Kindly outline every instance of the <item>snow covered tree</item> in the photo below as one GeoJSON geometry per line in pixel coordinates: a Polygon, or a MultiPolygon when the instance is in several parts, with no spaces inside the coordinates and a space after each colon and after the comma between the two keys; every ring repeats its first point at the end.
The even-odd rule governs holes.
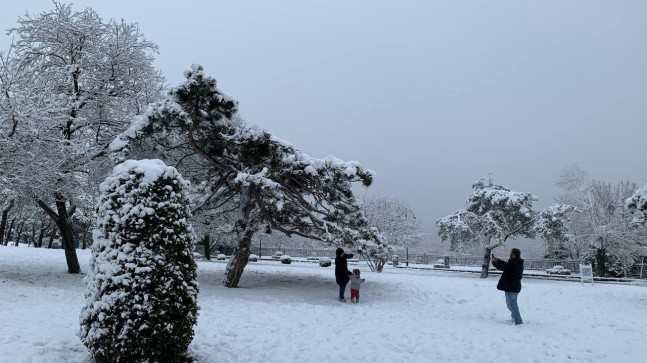
{"type": "Polygon", "coordinates": [[[643,239],[643,229],[631,228],[632,220],[632,215],[623,208],[637,188],[636,184],[626,181],[612,184],[596,180],[590,180],[585,172],[574,166],[566,169],[556,184],[565,190],[565,194],[557,200],[572,205],[576,208],[570,215],[569,227],[572,237],[569,243],[573,252],[578,253],[580,258],[593,263],[597,276],[623,276],[635,261],[635,253],[643,239]]]}
{"type": "Polygon", "coordinates": [[[361,198],[361,204],[367,219],[370,226],[374,228],[373,235],[377,238],[389,241],[388,245],[385,243],[376,243],[372,240],[366,240],[361,243],[359,249],[360,253],[367,261],[372,271],[382,271],[383,267],[388,260],[396,252],[395,248],[401,248],[412,247],[418,244],[421,239],[425,236],[419,223],[409,205],[402,201],[392,197],[371,195],[366,195],[361,198]]]}
{"type": "Polygon", "coordinates": [[[636,190],[632,195],[625,200],[625,206],[630,212],[633,216],[632,225],[637,226],[644,226],[647,222],[647,186],[641,188],[636,190]]]}
{"type": "Polygon", "coordinates": [[[131,140],[140,136],[148,139],[147,143],[157,146],[165,160],[177,160],[176,166],[189,178],[206,183],[209,188],[209,200],[218,207],[233,202],[232,219],[238,242],[227,266],[224,286],[236,287],[249,258],[252,238],[259,229],[279,231],[289,236],[296,235],[336,245],[352,245],[360,239],[371,236],[367,222],[352,192],[351,186],[354,181],[369,187],[374,174],[356,162],[344,162],[332,156],[321,159],[311,158],[286,142],[275,137],[269,133],[236,120],[237,103],[217,89],[215,80],[205,76],[201,66],[195,64],[190,71],[185,72],[186,82],[172,90],[168,98],[152,105],[110,147],[115,151],[132,149],[131,140]]]}
{"type": "Polygon", "coordinates": [[[371,271],[382,272],[384,266],[390,257],[392,257],[395,251],[393,247],[386,243],[386,238],[383,233],[381,233],[374,227],[368,230],[368,234],[356,242],[358,251],[366,261],[371,271]]]}
{"type": "Polygon", "coordinates": [[[166,166],[161,160],[129,160],[116,166],[112,174],[101,185],[101,194],[97,209],[97,228],[94,232],[93,252],[87,277],[86,303],[80,314],[80,337],[97,362],[187,362],[187,349],[193,337],[198,312],[197,297],[196,265],[193,259],[194,235],[189,220],[191,216],[187,194],[188,184],[175,168],[166,166]]]}
{"type": "Polygon", "coordinates": [[[11,49],[0,58],[0,164],[12,189],[24,197],[36,200],[38,205],[50,216],[59,228],[63,241],[69,273],[79,273],[80,268],[74,247],[73,220],[74,212],[80,201],[75,198],[79,191],[93,185],[89,180],[105,177],[105,148],[118,132],[122,132],[133,115],[141,112],[144,106],[160,97],[164,78],[152,67],[153,57],[158,48],[142,36],[137,25],[113,20],[105,22],[90,8],[75,13],[71,6],[54,2],[55,8],[37,15],[26,14],[18,19],[18,26],[8,32],[15,38],[11,49]]]}
{"type": "Polygon", "coordinates": [[[412,247],[416,246],[426,235],[422,230],[421,225],[410,206],[405,202],[396,198],[384,195],[367,195],[361,196],[361,204],[367,219],[370,226],[377,228],[379,232],[384,234],[389,243],[393,248],[412,247]]]}
{"type": "Polygon", "coordinates": [[[465,208],[436,221],[439,236],[444,241],[449,239],[452,250],[459,250],[467,246],[482,246],[484,251],[481,276],[487,279],[491,254],[494,249],[502,245],[509,239],[515,237],[533,238],[538,233],[547,236],[560,236],[566,234],[563,223],[547,222],[563,218],[561,213],[569,209],[568,207],[550,207],[540,213],[534,211],[532,204],[538,198],[529,193],[512,191],[504,186],[495,184],[491,178],[487,180],[480,179],[472,185],[473,192],[468,198],[465,208]],[[549,231],[553,228],[559,229],[556,231],[549,231]]]}
{"type": "Polygon", "coordinates": [[[566,259],[571,257],[568,246],[573,237],[569,232],[569,219],[576,208],[570,205],[559,204],[551,206],[540,212],[538,217],[533,227],[537,235],[546,241],[546,252],[544,256],[551,259],[566,259]]]}

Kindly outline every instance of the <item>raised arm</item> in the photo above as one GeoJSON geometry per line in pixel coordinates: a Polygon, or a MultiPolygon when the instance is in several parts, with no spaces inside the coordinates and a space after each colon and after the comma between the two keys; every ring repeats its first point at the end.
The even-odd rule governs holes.
{"type": "Polygon", "coordinates": [[[509,265],[508,263],[497,258],[493,256],[492,257],[491,261],[493,266],[499,270],[504,271],[505,271],[508,269],[509,265]]]}

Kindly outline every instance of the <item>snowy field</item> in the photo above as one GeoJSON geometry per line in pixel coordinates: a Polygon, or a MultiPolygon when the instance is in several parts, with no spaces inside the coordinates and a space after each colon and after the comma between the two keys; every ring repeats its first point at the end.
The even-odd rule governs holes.
{"type": "MultiPolygon", "coordinates": [[[[478,275],[435,271],[396,270],[388,265],[380,275],[360,266],[367,283],[362,285],[360,304],[336,302],[337,288],[334,281],[334,266],[323,268],[316,264],[296,263],[286,266],[272,260],[249,264],[238,288],[228,289],[221,286],[225,263],[200,261],[198,265],[201,310],[191,352],[198,362],[500,362],[643,362],[646,355],[647,287],[636,285],[600,284],[582,286],[577,282],[524,279],[519,302],[525,325],[515,326],[510,322],[503,294],[495,289],[498,276],[481,280],[478,275]]],[[[67,275],[63,250],[0,247],[0,362],[91,362],[89,354],[76,335],[85,286],[80,275],[67,275]]],[[[78,251],[83,270],[87,272],[88,250],[78,251]]]]}

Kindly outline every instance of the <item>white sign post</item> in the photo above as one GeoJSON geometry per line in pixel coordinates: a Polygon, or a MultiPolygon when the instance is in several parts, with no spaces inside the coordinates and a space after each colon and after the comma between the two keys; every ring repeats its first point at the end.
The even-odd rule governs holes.
{"type": "Polygon", "coordinates": [[[590,281],[593,286],[594,283],[592,267],[591,265],[579,265],[580,271],[581,281],[581,283],[583,286],[585,279],[591,280],[590,281]]]}

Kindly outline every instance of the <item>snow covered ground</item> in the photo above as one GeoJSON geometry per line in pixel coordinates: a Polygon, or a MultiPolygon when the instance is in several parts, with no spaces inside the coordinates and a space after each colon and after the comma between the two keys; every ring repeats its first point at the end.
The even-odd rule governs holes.
{"type": "MultiPolygon", "coordinates": [[[[479,279],[477,274],[393,269],[389,265],[381,275],[361,266],[366,283],[362,285],[360,304],[336,302],[337,288],[334,281],[334,266],[323,268],[316,264],[296,263],[284,266],[274,260],[249,264],[238,288],[228,289],[221,286],[225,263],[200,261],[199,272],[201,310],[191,351],[198,362],[465,362],[641,362],[647,353],[644,328],[647,324],[647,287],[638,285],[600,284],[582,286],[579,282],[524,279],[519,301],[521,312],[526,324],[514,327],[510,322],[503,295],[495,288],[498,277],[479,279]]],[[[89,354],[76,335],[85,287],[80,276],[67,274],[62,250],[0,247],[0,362],[91,362],[89,354]]],[[[89,251],[78,251],[83,271],[87,270],[89,251]]]]}

